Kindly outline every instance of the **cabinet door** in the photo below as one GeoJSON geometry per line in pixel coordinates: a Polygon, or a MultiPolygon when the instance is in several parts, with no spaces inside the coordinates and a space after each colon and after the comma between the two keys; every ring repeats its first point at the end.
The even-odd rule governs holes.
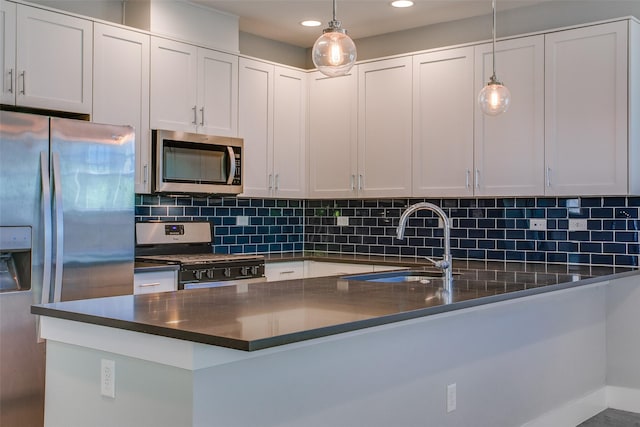
{"type": "Polygon", "coordinates": [[[475,100],[473,81],[473,47],[467,47],[414,56],[413,145],[413,195],[419,197],[461,197],[473,195],[472,177],[473,165],[473,116],[475,100]]]}
{"type": "Polygon", "coordinates": [[[197,48],[191,45],[157,37],[151,37],[150,112],[150,128],[155,129],[163,129],[179,131],[195,132],[197,120],[196,91],[196,80],[197,48]]]}
{"type": "Polygon", "coordinates": [[[290,261],[288,262],[271,262],[265,264],[265,276],[268,282],[283,280],[287,280],[300,279],[304,278],[304,261],[290,261]]]}
{"type": "Polygon", "coordinates": [[[315,198],[347,198],[356,196],[357,151],[357,68],[345,76],[330,78],[318,72],[311,73],[309,83],[309,196],[315,198]]]}
{"type": "Polygon", "coordinates": [[[238,100],[238,56],[200,48],[198,52],[198,82],[197,87],[198,98],[197,102],[198,114],[198,132],[211,135],[228,136],[237,136],[238,100]]]}
{"type": "MultiPolygon", "coordinates": [[[[507,86],[511,93],[511,103],[506,113],[498,116],[485,116],[475,100],[475,196],[523,196],[544,194],[544,36],[534,36],[499,42],[496,46],[496,75],[507,86]]],[[[493,57],[491,44],[476,46],[475,54],[476,68],[476,95],[491,78],[493,57]]]]}
{"type": "Polygon", "coordinates": [[[17,85],[16,104],[23,106],[90,114],[92,110],[92,31],[93,25],[91,21],[69,16],[23,5],[17,5],[17,85]]]}
{"type": "Polygon", "coordinates": [[[275,67],[274,82],[273,168],[274,178],[274,197],[297,198],[306,196],[306,177],[307,173],[306,148],[306,136],[307,94],[306,73],[281,67],[275,67]]]}
{"type": "Polygon", "coordinates": [[[0,3],[0,34],[2,37],[0,44],[0,49],[2,49],[0,56],[2,75],[2,79],[0,83],[1,94],[0,95],[0,103],[11,105],[15,105],[16,97],[15,93],[16,91],[16,4],[2,0],[0,3]]]}
{"type": "Polygon", "coordinates": [[[545,110],[545,126],[547,181],[546,193],[550,195],[604,195],[627,194],[627,21],[606,24],[552,33],[545,36],[545,75],[546,79],[545,110]]]}
{"type": "Polygon", "coordinates": [[[103,123],[118,125],[126,124],[134,127],[136,140],[135,193],[150,193],[149,177],[150,157],[149,104],[149,74],[150,36],[140,33],[95,22],[94,33],[94,90],[93,121],[103,123]]]}
{"type": "Polygon", "coordinates": [[[366,197],[406,197],[411,195],[412,85],[412,57],[403,57],[395,59],[374,62],[359,65],[358,72],[359,99],[358,112],[358,179],[359,195],[366,197]]]}
{"type": "Polygon", "coordinates": [[[238,136],[244,139],[244,159],[243,170],[244,188],[243,195],[251,197],[266,197],[270,196],[274,178],[272,173],[273,157],[273,94],[274,86],[273,79],[274,67],[269,64],[240,57],[239,64],[239,127],[238,136]]]}

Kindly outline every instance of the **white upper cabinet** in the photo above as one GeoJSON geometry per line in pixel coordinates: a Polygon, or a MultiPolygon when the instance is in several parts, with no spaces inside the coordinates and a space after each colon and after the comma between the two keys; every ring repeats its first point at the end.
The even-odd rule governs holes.
{"type": "Polygon", "coordinates": [[[254,197],[270,197],[273,186],[273,176],[272,172],[273,160],[273,113],[274,69],[273,65],[245,58],[239,58],[239,111],[238,136],[244,139],[243,195],[254,197]]]}
{"type": "Polygon", "coordinates": [[[638,167],[627,163],[628,113],[628,21],[617,22],[552,33],[545,35],[545,63],[546,91],[545,95],[546,179],[546,195],[621,195],[627,193],[628,166],[638,167]]]}
{"type": "Polygon", "coordinates": [[[191,132],[195,132],[197,123],[196,86],[197,47],[187,44],[161,38],[151,37],[151,74],[150,105],[150,125],[152,129],[162,129],[191,132]]]}
{"type": "Polygon", "coordinates": [[[473,58],[474,50],[472,46],[417,55],[413,57],[413,165],[413,195],[417,197],[456,197],[473,196],[473,117],[475,100],[473,78],[474,65],[473,58]]]}
{"type": "Polygon", "coordinates": [[[239,137],[244,138],[244,196],[255,197],[270,197],[297,198],[306,196],[306,136],[307,92],[306,73],[246,58],[240,58],[239,69],[239,137]]]}
{"type": "Polygon", "coordinates": [[[118,125],[132,125],[135,129],[136,144],[135,193],[150,193],[150,143],[149,120],[149,75],[150,35],[95,22],[94,33],[94,44],[93,121],[103,123],[118,125]]]}
{"type": "Polygon", "coordinates": [[[0,47],[2,50],[0,57],[2,73],[2,79],[0,85],[1,92],[0,103],[5,104],[14,105],[16,100],[15,96],[16,88],[16,4],[8,2],[4,0],[0,0],[0,35],[2,35],[2,41],[0,47]]]}
{"type": "Polygon", "coordinates": [[[236,56],[198,47],[188,44],[152,36],[151,41],[151,100],[150,121],[152,129],[161,129],[227,136],[237,136],[237,80],[238,60],[236,56]]]}
{"type": "Polygon", "coordinates": [[[309,195],[313,198],[343,198],[356,197],[357,153],[357,65],[349,75],[331,78],[316,71],[309,75],[309,195]]]}
{"type": "MultiPolygon", "coordinates": [[[[486,116],[474,100],[475,111],[474,192],[475,196],[527,196],[544,194],[544,36],[532,36],[497,42],[496,47],[496,73],[498,78],[511,92],[511,103],[507,112],[498,116],[486,116]]],[[[493,57],[491,43],[476,46],[475,55],[476,68],[474,92],[476,96],[491,77],[493,57]]]]}
{"type": "Polygon", "coordinates": [[[304,72],[276,66],[274,70],[274,100],[273,173],[274,177],[273,186],[273,195],[277,197],[292,198],[306,197],[307,167],[306,155],[307,115],[307,76],[304,72]]]}
{"type": "Polygon", "coordinates": [[[93,25],[91,21],[20,4],[17,5],[15,26],[11,21],[14,5],[2,2],[3,30],[3,91],[2,102],[22,106],[88,114],[92,113],[92,31],[93,25]]]}
{"type": "Polygon", "coordinates": [[[198,48],[198,98],[197,102],[198,108],[198,132],[206,134],[225,136],[237,136],[238,106],[238,57],[228,54],[206,49],[198,48]]]}
{"type": "Polygon", "coordinates": [[[357,187],[361,197],[411,197],[412,115],[412,58],[409,56],[361,64],[358,68],[358,166],[357,187]]]}

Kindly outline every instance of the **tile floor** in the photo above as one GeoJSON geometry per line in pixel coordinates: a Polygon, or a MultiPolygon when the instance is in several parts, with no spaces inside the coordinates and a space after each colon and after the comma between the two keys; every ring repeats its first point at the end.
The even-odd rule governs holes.
{"type": "Polygon", "coordinates": [[[609,408],[580,424],[576,427],[640,427],[640,414],[613,409],[609,408]]]}

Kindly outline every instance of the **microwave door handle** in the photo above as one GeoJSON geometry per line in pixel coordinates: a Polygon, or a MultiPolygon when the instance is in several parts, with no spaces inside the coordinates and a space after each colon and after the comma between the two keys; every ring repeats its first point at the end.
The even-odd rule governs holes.
{"type": "Polygon", "coordinates": [[[229,157],[228,168],[229,173],[228,174],[227,185],[231,185],[233,182],[236,172],[236,168],[235,153],[232,146],[227,146],[228,153],[229,157]]]}

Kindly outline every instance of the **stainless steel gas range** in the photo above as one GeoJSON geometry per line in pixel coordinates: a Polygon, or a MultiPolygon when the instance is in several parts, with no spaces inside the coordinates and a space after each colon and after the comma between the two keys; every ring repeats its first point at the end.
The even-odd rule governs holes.
{"type": "Polygon", "coordinates": [[[213,239],[213,228],[209,222],[141,222],[136,224],[136,261],[144,261],[158,263],[175,264],[179,265],[178,280],[178,290],[235,285],[242,283],[262,282],[266,280],[264,273],[264,256],[255,254],[214,254],[212,245],[213,239]]]}

